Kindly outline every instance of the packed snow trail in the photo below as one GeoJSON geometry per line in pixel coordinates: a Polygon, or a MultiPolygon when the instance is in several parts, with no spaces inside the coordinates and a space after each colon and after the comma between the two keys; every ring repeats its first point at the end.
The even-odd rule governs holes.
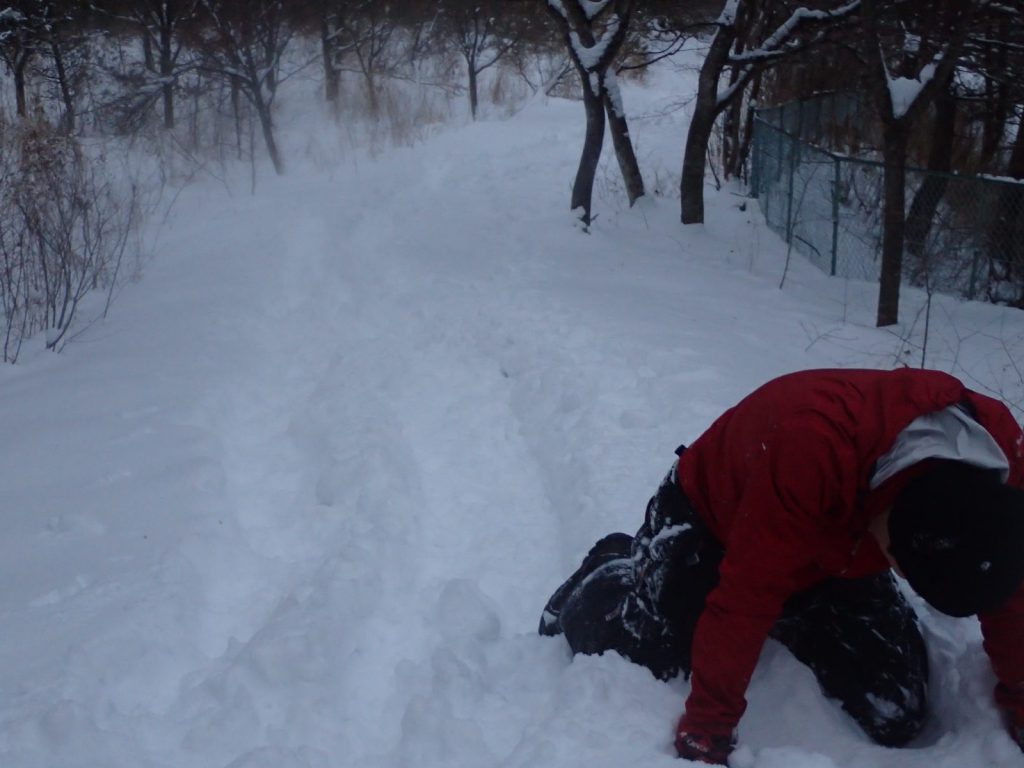
{"type": "MultiPolygon", "coordinates": [[[[608,215],[589,238],[563,212],[579,139],[578,104],[536,104],[509,122],[473,124],[381,158],[264,181],[254,197],[205,184],[185,190],[142,282],[127,291],[112,316],[59,357],[40,357],[1,374],[0,424],[9,436],[0,576],[8,588],[0,597],[0,764],[14,766],[228,768],[677,765],[669,740],[687,690],[683,680],[665,684],[615,655],[569,660],[563,641],[535,635],[540,607],[596,538],[612,530],[634,530],[675,449],[756,384],[785,371],[865,357],[885,336],[853,330],[838,344],[808,342],[806,328],[834,322],[835,286],[796,265],[790,281],[822,293],[777,290],[782,248],[767,245],[756,270],[748,243],[772,239],[725,194],[714,199],[708,229],[680,233],[672,200],[608,215]]],[[[988,702],[989,676],[974,624],[929,621],[937,672],[937,723],[918,749],[892,752],[870,745],[837,708],[822,699],[810,673],[770,643],[752,685],[739,758],[748,767],[1020,765],[988,702]]],[[[645,130],[674,142],[678,128],[654,121],[645,130]]]]}

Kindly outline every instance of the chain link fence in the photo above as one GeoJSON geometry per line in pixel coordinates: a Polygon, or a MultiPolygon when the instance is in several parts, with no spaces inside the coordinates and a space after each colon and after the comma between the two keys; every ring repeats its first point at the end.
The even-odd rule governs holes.
{"type": "MultiPolygon", "coordinates": [[[[855,97],[833,95],[826,98],[760,110],[755,116],[751,172],[751,194],[757,198],[768,225],[795,249],[829,275],[876,282],[880,276],[884,189],[884,165],[880,162],[822,148],[830,143],[828,136],[857,136],[854,145],[865,140],[864,118],[855,97]]],[[[910,284],[944,293],[1024,307],[1024,181],[952,174],[908,168],[904,277],[910,284]]]]}

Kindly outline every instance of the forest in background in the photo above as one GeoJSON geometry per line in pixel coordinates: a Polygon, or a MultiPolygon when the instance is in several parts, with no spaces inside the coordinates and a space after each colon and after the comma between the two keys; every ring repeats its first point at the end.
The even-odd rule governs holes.
{"type": "MultiPolygon", "coordinates": [[[[412,142],[421,129],[450,119],[452,99],[464,99],[474,119],[483,105],[508,105],[538,93],[581,99],[587,128],[569,205],[586,231],[593,218],[593,186],[606,132],[610,135],[630,205],[648,192],[635,155],[617,79],[697,47],[703,56],[696,93],[680,92],[679,104],[692,112],[680,170],[680,219],[685,225],[703,221],[703,198],[710,166],[714,183],[748,176],[754,109],[842,92],[855,95],[861,108],[852,118],[816,127],[828,147],[883,162],[878,325],[896,323],[907,240],[939,214],[944,194],[943,174],[978,174],[1024,180],[1024,131],[1019,130],[1024,97],[1024,8],[990,1],[850,0],[846,2],[611,0],[420,0],[388,4],[370,0],[95,0],[15,0],[0,10],[0,57],[4,62],[0,118],[0,286],[4,360],[16,360],[23,339],[44,330],[53,350],[64,345],[87,297],[104,296],[98,311],[105,314],[120,282],[138,270],[133,234],[166,187],[236,161],[268,160],[277,174],[285,173],[288,162],[278,136],[281,84],[292,78],[314,79],[337,124],[367,144],[412,142]],[[149,157],[146,179],[126,158],[133,148],[149,157]],[[936,172],[912,189],[907,181],[907,166],[936,172]]],[[[1007,185],[993,226],[1008,245],[990,258],[989,268],[1000,285],[1017,286],[999,300],[1024,307],[1024,233],[1020,224],[1024,185],[1007,185]]]]}

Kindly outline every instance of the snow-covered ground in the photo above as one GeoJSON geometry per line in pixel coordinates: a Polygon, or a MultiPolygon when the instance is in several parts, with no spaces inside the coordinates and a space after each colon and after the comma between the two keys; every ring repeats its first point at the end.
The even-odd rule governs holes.
{"type": "MultiPolygon", "coordinates": [[[[668,73],[625,94],[648,184],[668,192],[628,211],[622,201],[613,158],[604,158],[593,235],[576,230],[566,208],[584,126],[579,103],[536,100],[513,117],[451,127],[419,145],[378,156],[325,148],[330,134],[316,119],[288,125],[289,175],[276,180],[263,171],[254,197],[241,177],[230,195],[218,182],[192,184],[177,201],[140,283],[125,289],[107,321],[94,325],[60,356],[25,350],[21,365],[0,369],[0,766],[15,768],[369,768],[674,766],[671,733],[688,691],[682,679],[666,684],[615,655],[570,659],[563,641],[535,635],[541,605],[599,535],[634,530],[678,443],[692,440],[722,410],[769,377],[805,367],[920,365],[925,327],[921,295],[906,296],[906,325],[894,332],[872,329],[874,287],[824,277],[798,259],[784,272],[785,250],[749,201],[731,191],[710,192],[708,225],[683,229],[673,197],[686,114],[665,109],[690,86],[668,73]]],[[[811,675],[779,646],[768,643],[751,687],[736,760],[744,768],[851,768],[1024,765],[990,702],[991,677],[975,623],[938,618],[921,605],[934,659],[934,720],[919,745],[894,752],[873,745],[819,692],[811,675]]],[[[1024,335],[1024,313],[937,299],[931,311],[926,361],[1021,404],[1024,397],[1013,359],[1024,335]]]]}

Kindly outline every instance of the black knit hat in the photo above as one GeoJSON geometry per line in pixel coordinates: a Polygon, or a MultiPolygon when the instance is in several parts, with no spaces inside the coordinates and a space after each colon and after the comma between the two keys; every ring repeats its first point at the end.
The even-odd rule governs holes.
{"type": "Polygon", "coordinates": [[[1004,485],[996,472],[953,461],[936,461],[933,466],[911,481],[896,499],[889,518],[890,552],[914,590],[935,608],[945,614],[960,617],[994,610],[1007,600],[1024,581],[1024,491],[1004,485]]]}

